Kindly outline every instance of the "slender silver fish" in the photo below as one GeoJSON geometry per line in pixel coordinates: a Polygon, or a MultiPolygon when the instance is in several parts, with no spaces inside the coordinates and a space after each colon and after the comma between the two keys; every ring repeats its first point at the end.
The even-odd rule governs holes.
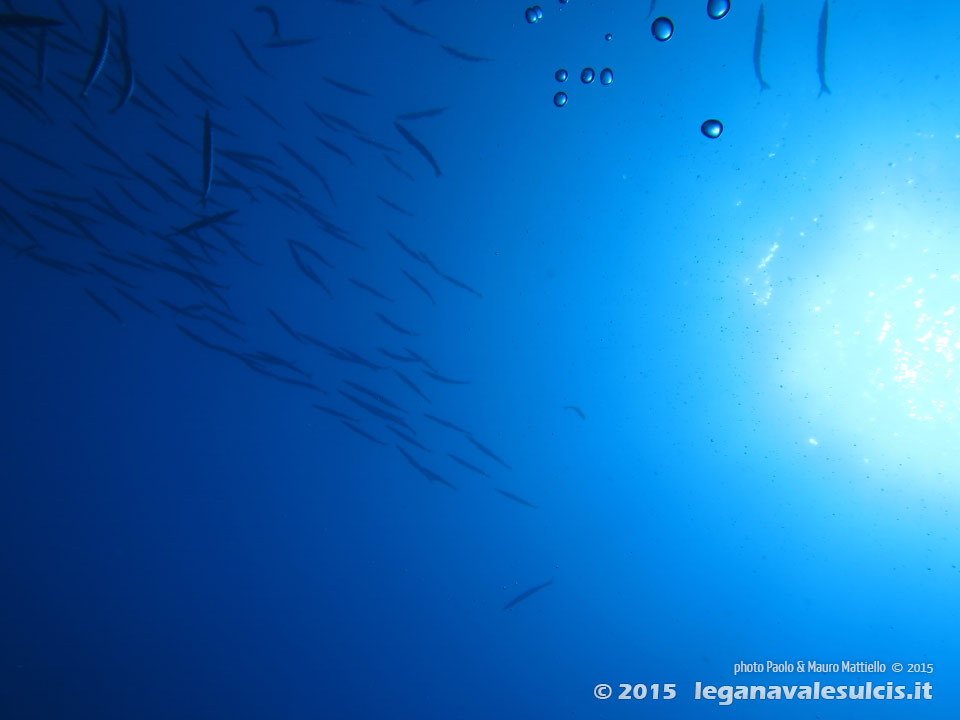
{"type": "Polygon", "coordinates": [[[763,79],[761,66],[763,37],[765,30],[764,25],[765,14],[764,13],[764,5],[761,3],[758,13],[755,34],[755,39],[753,55],[753,59],[755,74],[761,85],[761,91],[769,88],[771,86],[763,79]]]}
{"type": "Polygon", "coordinates": [[[820,82],[820,90],[818,94],[818,98],[825,92],[830,94],[832,90],[827,86],[825,77],[826,65],[826,50],[828,30],[828,2],[825,0],[822,10],[819,23],[817,51],[818,65],[818,74],[820,82]]]}
{"type": "Polygon", "coordinates": [[[106,59],[109,48],[110,28],[109,14],[106,8],[103,8],[95,50],[82,87],[80,97],[83,98],[96,81],[102,69],[106,59]]]}
{"type": "Polygon", "coordinates": [[[204,115],[202,153],[202,202],[205,206],[211,188],[213,175],[213,152],[211,122],[208,109],[204,115]]]}

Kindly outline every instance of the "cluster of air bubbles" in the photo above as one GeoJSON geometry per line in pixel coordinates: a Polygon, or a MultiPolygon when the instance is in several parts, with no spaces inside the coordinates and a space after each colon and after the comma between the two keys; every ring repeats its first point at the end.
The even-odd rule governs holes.
{"type": "MultiPolygon", "coordinates": [[[[669,17],[659,16],[651,24],[652,35],[658,42],[665,42],[673,37],[675,26],[669,17]]],[[[715,20],[723,19],[731,10],[731,0],[706,0],[706,9],[708,17],[715,20]]],[[[710,139],[719,138],[723,131],[723,123],[717,119],[707,119],[701,125],[701,134],[710,139]]],[[[544,15],[539,5],[527,8],[525,15],[528,23],[537,23],[544,15]]],[[[581,72],[580,77],[583,84],[591,84],[598,77],[592,67],[585,67],[581,72]]],[[[613,71],[609,68],[605,68],[600,73],[599,78],[601,85],[610,85],[613,80],[613,71]]],[[[559,91],[554,94],[553,103],[558,107],[566,106],[569,98],[566,92],[559,91]]],[[[558,82],[566,82],[569,77],[568,70],[561,68],[553,74],[558,82]]],[[[612,33],[606,33],[604,37],[607,42],[613,39],[612,33]]],[[[561,5],[565,5],[568,0],[559,0],[561,5]]]]}
{"type": "MultiPolygon", "coordinates": [[[[597,76],[594,69],[590,67],[584,67],[580,74],[580,79],[583,84],[590,84],[595,80],[597,76]]],[[[610,85],[613,81],[613,71],[609,68],[603,68],[599,75],[599,80],[602,85],[610,85]]],[[[554,96],[554,104],[558,107],[563,107],[567,102],[568,96],[564,91],[559,91],[554,96]]],[[[569,77],[568,71],[563,68],[559,68],[554,74],[555,79],[559,82],[565,82],[569,77]]]]}

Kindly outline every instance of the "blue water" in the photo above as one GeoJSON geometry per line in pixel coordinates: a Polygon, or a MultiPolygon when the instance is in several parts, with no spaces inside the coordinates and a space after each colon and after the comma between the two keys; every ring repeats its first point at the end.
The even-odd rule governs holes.
{"type": "Polygon", "coordinates": [[[754,63],[759,3],[737,1],[722,20],[710,20],[702,3],[593,2],[541,3],[542,19],[528,24],[524,4],[401,0],[380,4],[275,2],[281,37],[311,42],[274,48],[268,15],[225,1],[123,4],[135,92],[115,114],[123,72],[117,4],[106,62],[86,98],[76,101],[95,48],[101,5],[68,0],[78,30],[56,2],[17,0],[15,11],[64,20],[49,37],[45,83],[37,88],[37,30],[5,30],[0,42],[0,332],[0,718],[715,718],[949,718],[957,715],[958,480],[960,251],[958,245],[956,7],[830,1],[823,94],[816,66],[822,3],[766,3],[759,78],[754,63]],[[852,685],[930,682],[932,700],[695,700],[695,685],[852,685]],[[880,661],[885,669],[866,672],[766,672],[766,663],[880,661]],[[675,685],[676,698],[617,700],[621,684],[675,685]],[[214,182],[202,204],[204,112],[212,118],[214,182]],[[659,15],[672,20],[674,35],[660,43],[650,30],[659,15]],[[237,213],[195,232],[170,233],[232,209],[237,213]],[[226,155],[238,151],[262,156],[246,168],[226,155]],[[733,674],[737,663],[760,662],[765,672],[733,674]],[[237,31],[265,73],[252,66],[231,31],[237,31]],[[298,268],[289,240],[301,258],[329,292],[298,268]],[[700,131],[710,118],[724,126],[715,140],[700,131]],[[594,698],[599,683],[612,685],[613,699],[594,698]],[[314,404],[348,415],[353,429],[314,404]],[[169,70],[208,96],[191,93],[169,70]]]}

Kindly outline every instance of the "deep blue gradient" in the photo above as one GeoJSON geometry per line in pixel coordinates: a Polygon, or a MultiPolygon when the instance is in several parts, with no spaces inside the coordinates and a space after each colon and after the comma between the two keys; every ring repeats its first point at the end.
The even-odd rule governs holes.
{"type": "MultiPolygon", "coordinates": [[[[274,2],[282,38],[313,38],[310,44],[272,49],[268,15],[226,0],[124,3],[135,76],[175,111],[164,110],[140,86],[116,114],[119,37],[81,112],[48,83],[37,89],[34,30],[0,33],[0,136],[62,166],[60,171],[4,142],[0,150],[0,718],[713,718],[952,718],[958,716],[960,387],[960,299],[957,8],[947,3],[830,2],[824,94],[816,70],[821,2],[766,3],[761,88],[753,65],[758,2],[733,2],[729,15],[712,21],[700,2],[631,2],[547,1],[534,25],[513,2],[391,0],[386,8],[428,36],[403,28],[376,2],[274,2]],[[695,684],[933,683],[933,701],[694,701],[695,684]],[[735,662],[882,660],[885,673],[732,674],[735,662]],[[677,683],[675,700],[595,700],[597,683],[677,683]],[[250,190],[215,185],[201,205],[203,112],[226,131],[214,127],[214,164],[250,190]],[[212,228],[172,238],[192,254],[179,257],[161,236],[225,209],[238,212],[219,226],[252,262],[212,228]],[[300,250],[329,293],[299,270],[287,241],[318,251],[332,267],[300,250]],[[216,103],[193,96],[167,70],[200,87],[181,55],[209,81],[216,103]],[[262,154],[273,177],[230,162],[222,150],[262,154]],[[297,201],[307,203],[361,248],[331,236],[297,201]],[[658,43],[649,27],[660,14],[673,20],[674,36],[658,43]],[[580,82],[582,68],[613,69],[612,84],[580,82]],[[934,674],[892,673],[892,663],[934,663],[934,674]],[[97,267],[120,278],[153,315],[132,304],[97,267]],[[106,215],[98,190],[134,224],[131,228],[106,215]],[[710,117],[724,123],[721,137],[708,140],[699,128],[710,117]],[[395,126],[395,120],[431,153],[441,175],[395,126]],[[35,119],[13,96],[38,102],[50,120],[35,119]],[[368,440],[313,404],[345,413],[368,440]],[[254,68],[235,41],[234,29],[269,75],[254,68]],[[130,173],[130,167],[174,197],[177,207],[130,173]],[[331,189],[285,151],[281,142],[312,164],[331,189]],[[329,116],[345,120],[386,151],[357,138],[329,116]],[[356,390],[357,383],[403,408],[395,410],[356,390]],[[505,611],[512,598],[552,579],[552,583],[505,611]],[[123,162],[95,147],[77,128],[104,142],[123,162]],[[160,301],[181,307],[209,303],[185,318],[160,301]],[[149,152],[184,176],[180,188],[149,152]],[[76,228],[51,203],[84,217],[76,228]],[[273,309],[302,339],[291,337],[268,312],[273,309]],[[306,375],[274,363],[258,352],[288,360],[306,375]],[[375,415],[343,393],[408,424],[375,415]],[[223,350],[193,342],[177,325],[223,350]],[[416,334],[397,333],[378,314],[416,334]]],[[[84,32],[67,22],[58,29],[84,53],[49,35],[47,78],[77,98],[96,38],[100,3],[65,0],[84,32]]],[[[15,1],[16,11],[66,20],[54,0],[15,1]]]]}

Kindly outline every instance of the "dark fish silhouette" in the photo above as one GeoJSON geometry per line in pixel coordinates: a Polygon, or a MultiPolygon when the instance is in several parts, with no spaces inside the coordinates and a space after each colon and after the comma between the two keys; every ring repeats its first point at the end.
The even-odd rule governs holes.
{"type": "Polygon", "coordinates": [[[321,405],[314,404],[313,407],[325,413],[343,420],[353,421],[357,421],[357,419],[333,408],[321,405]]]}
{"type": "Polygon", "coordinates": [[[434,38],[436,36],[429,32],[421,29],[411,24],[382,4],[381,9],[386,13],[391,20],[401,27],[415,34],[427,37],[434,38]]]}
{"type": "Polygon", "coordinates": [[[464,434],[469,436],[469,431],[466,430],[446,420],[427,413],[423,413],[423,416],[438,424],[447,428],[464,434]]]}
{"type": "Polygon", "coordinates": [[[549,586],[553,583],[553,578],[551,580],[542,584],[533,587],[520,594],[505,605],[503,609],[508,610],[539,591],[549,586]]]}
{"type": "Polygon", "coordinates": [[[285,129],[281,122],[262,106],[258,103],[248,96],[244,96],[247,102],[256,110],[282,130],[285,129]]]}
{"type": "Polygon", "coordinates": [[[50,18],[39,16],[14,13],[0,13],[0,28],[20,29],[39,28],[48,28],[63,25],[62,21],[50,18]]]}
{"type": "Polygon", "coordinates": [[[350,283],[359,288],[374,296],[387,301],[393,304],[394,300],[367,284],[352,278],[347,278],[350,283]]]}
{"type": "Polygon", "coordinates": [[[446,107],[439,107],[419,111],[415,111],[396,115],[396,118],[400,120],[411,120],[436,116],[445,111],[446,107]]]}
{"type": "Polygon", "coordinates": [[[213,147],[211,123],[209,111],[205,111],[203,122],[202,153],[202,203],[205,205],[207,201],[211,187],[213,178],[213,147]]]}
{"type": "Polygon", "coordinates": [[[471,435],[467,434],[466,437],[477,449],[503,466],[507,469],[513,469],[489,449],[480,443],[471,435]]]}
{"type": "Polygon", "coordinates": [[[436,473],[421,465],[407,452],[399,446],[396,446],[398,450],[412,466],[431,482],[438,482],[456,490],[456,487],[436,473]]]}
{"type": "Polygon", "coordinates": [[[196,221],[174,231],[161,237],[170,238],[191,233],[196,230],[223,222],[237,213],[237,210],[228,210],[214,215],[202,217],[196,221]]]}
{"type": "Polygon", "coordinates": [[[412,213],[381,195],[377,194],[376,197],[384,204],[394,210],[409,217],[413,217],[413,213],[412,213]]]}
{"type": "Polygon", "coordinates": [[[483,470],[460,457],[451,453],[447,453],[449,457],[463,467],[483,476],[488,477],[490,476],[483,470]]]}
{"type": "Polygon", "coordinates": [[[323,80],[334,87],[335,87],[346,92],[361,96],[372,97],[371,93],[366,91],[325,76],[323,76],[323,80]]]}
{"type": "Polygon", "coordinates": [[[409,330],[395,323],[379,312],[375,315],[386,325],[399,333],[410,336],[417,336],[420,334],[409,330]]]}
{"type": "Polygon", "coordinates": [[[445,45],[441,45],[442,49],[454,57],[471,62],[485,62],[492,61],[492,58],[469,54],[451,46],[445,45]]]}
{"type": "Polygon", "coordinates": [[[416,149],[428,162],[434,169],[436,177],[440,177],[442,173],[434,157],[422,142],[421,142],[404,127],[395,121],[394,125],[398,131],[410,145],[416,149]]]}
{"type": "Polygon", "coordinates": [[[385,161],[399,173],[411,181],[415,181],[415,178],[407,171],[398,164],[395,160],[385,153],[383,155],[385,161]]]}
{"type": "Polygon", "coordinates": [[[386,445],[386,443],[382,441],[346,420],[341,420],[342,424],[349,428],[354,432],[372,442],[379,445],[386,445]]]}
{"type": "Polygon", "coordinates": [[[408,443],[428,453],[432,452],[427,448],[415,439],[398,430],[392,426],[387,425],[386,428],[408,443]]]}
{"type": "Polygon", "coordinates": [[[306,37],[304,38],[296,38],[278,39],[269,41],[262,43],[262,47],[272,48],[276,49],[277,48],[296,47],[312,43],[318,39],[313,37],[306,37]]]}
{"type": "Polygon", "coordinates": [[[410,281],[415,286],[423,292],[430,300],[432,304],[436,305],[436,302],[429,290],[419,281],[415,277],[405,270],[400,269],[403,273],[410,281]]]}
{"type": "Polygon", "coordinates": [[[110,26],[109,13],[105,7],[102,12],[98,33],[98,38],[91,61],[86,74],[80,94],[81,98],[85,97],[99,76],[105,62],[109,48],[110,30],[110,26]]]}
{"type": "Polygon", "coordinates": [[[494,488],[497,492],[506,497],[520,504],[536,509],[538,506],[534,505],[527,501],[511,493],[498,488],[494,488]]]}
{"type": "Polygon", "coordinates": [[[586,419],[585,415],[581,409],[575,406],[563,406],[563,409],[571,410],[575,412],[579,415],[581,419],[585,420],[586,419]]]}
{"type": "Polygon", "coordinates": [[[430,402],[429,398],[420,390],[420,388],[401,372],[393,368],[393,371],[401,381],[409,387],[415,392],[428,402],[430,402]]]}
{"type": "Polygon", "coordinates": [[[348,153],[338,146],[318,136],[315,138],[333,152],[343,157],[353,166],[354,162],[348,153]]]}
{"type": "MultiPolygon", "coordinates": [[[[121,19],[124,29],[123,38],[119,46],[123,71],[123,82],[121,92],[116,104],[109,110],[110,114],[115,113],[121,109],[132,98],[135,87],[135,77],[130,56],[128,50],[128,44],[125,27],[125,19],[121,19]]],[[[122,18],[124,18],[122,8],[119,11],[122,18]]]]}
{"type": "Polygon", "coordinates": [[[267,15],[272,25],[274,37],[279,38],[280,34],[279,27],[279,20],[276,11],[272,8],[266,5],[259,5],[254,8],[254,12],[259,12],[267,15]]]}
{"type": "Polygon", "coordinates": [[[296,340],[301,343],[304,343],[304,339],[296,332],[291,328],[289,324],[282,319],[276,312],[269,308],[267,309],[281,327],[296,340]]]}
{"type": "Polygon", "coordinates": [[[254,68],[261,72],[269,77],[270,73],[265,70],[258,62],[242,38],[236,30],[232,30],[233,33],[242,51],[254,68]]]}
{"type": "Polygon", "coordinates": [[[353,395],[340,389],[340,394],[358,406],[373,415],[383,420],[397,424],[407,429],[416,434],[412,427],[409,426],[404,419],[397,415],[383,410],[360,399],[353,395]]]}
{"type": "Polygon", "coordinates": [[[422,372],[433,379],[448,384],[463,385],[470,384],[470,381],[458,380],[443,376],[428,370],[423,370],[422,372]]]}
{"type": "Polygon", "coordinates": [[[762,46],[765,29],[764,26],[764,5],[761,3],[758,13],[755,34],[755,38],[753,54],[753,59],[755,74],[761,85],[761,91],[770,88],[769,84],[763,79],[761,67],[762,50],[762,46]]]}
{"type": "Polygon", "coordinates": [[[156,312],[142,302],[119,287],[115,287],[116,292],[126,299],[131,303],[135,305],[144,311],[158,318],[160,317],[156,312]]]}
{"type": "Polygon", "coordinates": [[[359,392],[379,402],[385,406],[399,411],[407,414],[407,411],[397,404],[377,392],[349,380],[344,380],[344,383],[359,392]]]}
{"type": "Polygon", "coordinates": [[[818,98],[825,92],[829,94],[832,92],[827,85],[825,76],[826,68],[826,52],[828,29],[828,1],[825,0],[823,6],[819,22],[817,46],[818,72],[820,83],[820,91],[818,94],[818,98]]]}
{"type": "Polygon", "coordinates": [[[117,313],[107,304],[90,290],[86,288],[83,289],[89,297],[99,306],[116,320],[121,325],[125,325],[120,315],[117,313]]]}

